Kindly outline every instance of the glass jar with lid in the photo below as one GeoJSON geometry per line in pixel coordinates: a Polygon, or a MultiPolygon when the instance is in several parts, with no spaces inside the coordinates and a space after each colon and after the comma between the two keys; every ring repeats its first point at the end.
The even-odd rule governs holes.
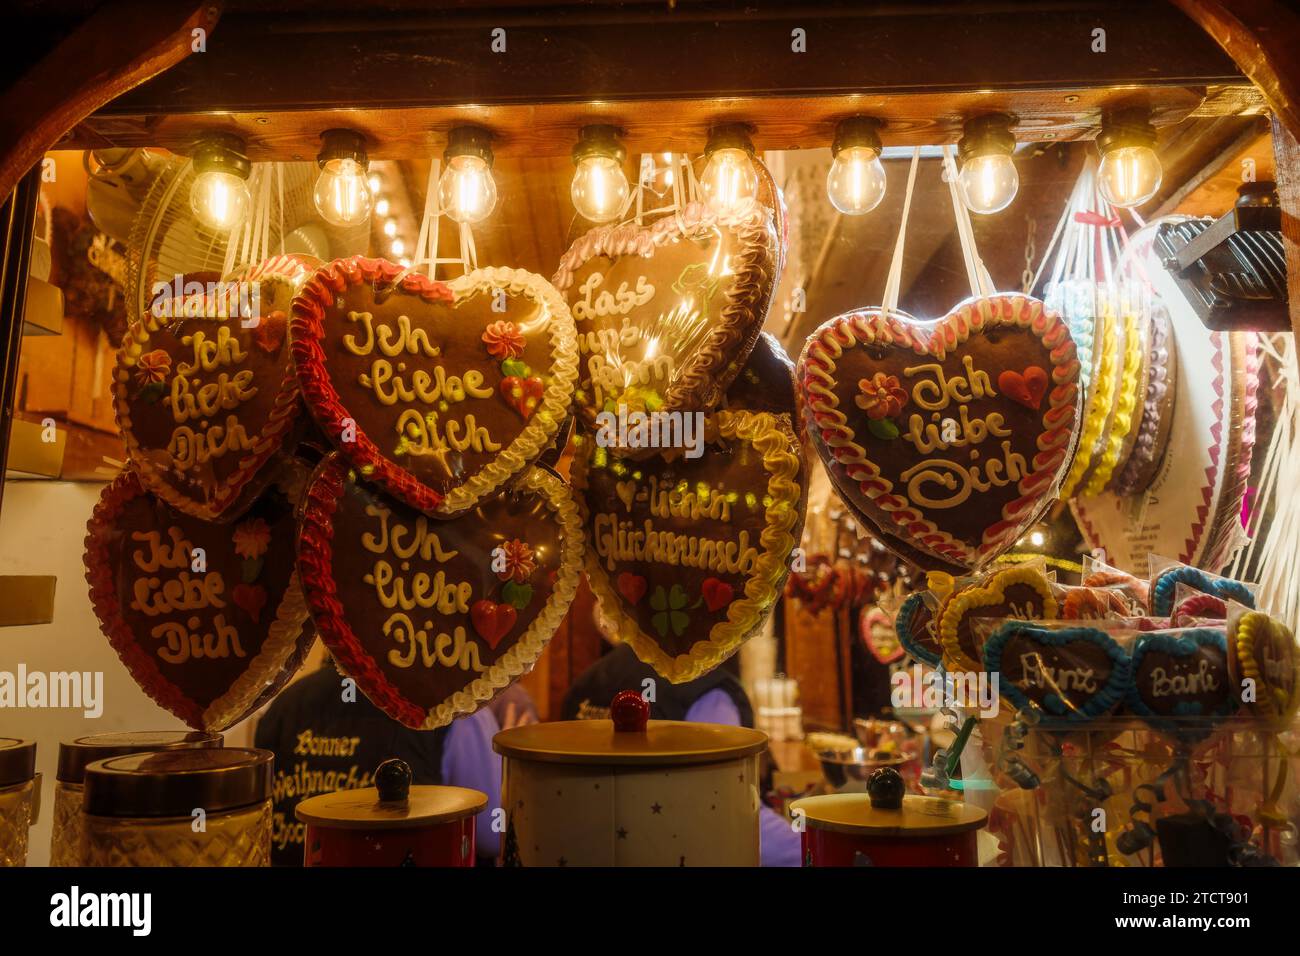
{"type": "Polygon", "coordinates": [[[80,862],[85,768],[94,761],[134,753],[193,748],[220,748],[224,742],[221,734],[193,731],[145,731],[96,734],[60,742],[55,786],[50,853],[50,866],[77,866],[80,862]]]}
{"type": "Polygon", "coordinates": [[[0,867],[25,866],[28,846],[28,831],[35,818],[40,778],[35,774],[36,745],[35,741],[0,737],[0,867]]]}
{"type": "Polygon", "coordinates": [[[173,866],[238,867],[270,865],[272,753],[261,749],[224,748],[220,749],[181,749],[125,755],[94,761],[85,768],[82,854],[82,866],[173,866]]]}

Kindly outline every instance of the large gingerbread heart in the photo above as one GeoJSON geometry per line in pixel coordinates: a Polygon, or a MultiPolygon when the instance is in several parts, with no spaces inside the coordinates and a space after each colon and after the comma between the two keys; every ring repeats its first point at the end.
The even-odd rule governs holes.
{"type": "Polygon", "coordinates": [[[480,269],[444,284],[386,261],[357,257],[334,262],[315,273],[294,303],[291,324],[292,349],[304,400],[330,441],[362,476],[418,509],[447,516],[472,508],[515,480],[550,447],[567,414],[577,371],[577,348],[572,320],[565,302],[545,280],[526,271],[503,268],[480,269]]]}
{"type": "Polygon", "coordinates": [[[1073,451],[1078,418],[1079,366],[1066,324],[1039,301],[1019,294],[970,299],[942,319],[926,323],[874,310],[844,314],[826,322],[807,341],[796,372],[807,430],[841,496],[868,525],[883,531],[882,540],[900,539],[927,568],[982,567],[1015,542],[1050,502],[1073,451]]]}
{"type": "Polygon", "coordinates": [[[275,474],[275,465],[299,418],[298,387],[286,338],[291,301],[311,270],[306,259],[280,255],[259,264],[226,284],[213,273],[179,278],[181,296],[162,285],[150,308],[128,328],[118,353],[114,387],[115,414],[131,462],[146,488],[180,511],[209,520],[234,518],[275,474]]]}
{"type": "Polygon", "coordinates": [[[157,703],[197,730],[220,731],[239,721],[272,695],[298,669],[314,637],[294,566],[295,498],[300,488],[290,485],[290,476],[303,477],[292,468],[280,482],[268,488],[234,524],[215,524],[181,513],[144,490],[135,472],[125,472],[105,488],[88,525],[84,558],[91,602],[102,628],[132,677],[157,703]]]}
{"type": "Polygon", "coordinates": [[[767,617],[787,576],[790,553],[799,542],[805,493],[798,443],[783,416],[730,410],[710,416],[706,430],[708,439],[702,457],[624,461],[593,445],[574,462],[574,477],[588,537],[587,576],[604,613],[643,661],[674,684],[695,679],[727,659],[767,617]]]}
{"type": "Polygon", "coordinates": [[[568,610],[581,574],[584,542],[580,522],[569,490],[551,471],[532,467],[511,490],[453,518],[441,521],[352,479],[345,459],[332,454],[320,465],[307,492],[299,541],[299,571],[318,631],[340,665],[369,699],[393,718],[414,729],[435,729],[478,709],[533,666],[568,610]]]}
{"type": "Polygon", "coordinates": [[[1058,618],[1058,603],[1043,572],[1035,567],[1018,566],[998,570],[981,583],[955,590],[942,602],[938,612],[936,629],[939,643],[949,670],[979,671],[983,667],[980,640],[973,625],[974,618],[1014,618],[1022,620],[1049,620],[1058,618]]]}
{"type": "Polygon", "coordinates": [[[581,363],[575,400],[582,422],[593,429],[599,413],[637,412],[709,410],[715,407],[742,367],[763,325],[778,277],[778,241],[769,210],[752,201],[733,212],[717,216],[696,203],[647,227],[630,224],[592,229],[564,254],[552,283],[568,300],[577,329],[581,363]]]}
{"type": "Polygon", "coordinates": [[[1234,693],[1241,695],[1246,691],[1246,680],[1253,683],[1253,692],[1248,695],[1247,706],[1253,713],[1274,725],[1284,725],[1300,707],[1300,647],[1293,632],[1283,624],[1263,613],[1234,605],[1229,610],[1226,630],[1229,647],[1229,665],[1233,680],[1234,693]]]}
{"type": "Polygon", "coordinates": [[[1088,627],[1051,628],[1020,621],[1007,621],[992,634],[983,649],[985,670],[998,676],[1000,693],[1018,710],[1031,707],[1041,710],[1049,723],[1086,721],[1110,712],[1124,699],[1131,682],[1131,660],[1121,646],[1106,631],[1088,627]]]}
{"type": "Polygon", "coordinates": [[[1227,644],[1223,628],[1200,627],[1177,630],[1143,633],[1137,637],[1132,650],[1132,684],[1127,697],[1128,707],[1155,727],[1185,739],[1195,740],[1208,735],[1217,720],[1232,713],[1237,707],[1238,693],[1229,673],[1227,644]]]}

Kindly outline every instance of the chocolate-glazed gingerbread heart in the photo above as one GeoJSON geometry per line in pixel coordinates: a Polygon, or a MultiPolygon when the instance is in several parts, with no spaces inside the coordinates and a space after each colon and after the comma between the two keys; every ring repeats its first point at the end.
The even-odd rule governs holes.
{"type": "Polygon", "coordinates": [[[291,467],[280,482],[270,487],[232,524],[213,524],[179,512],[145,491],[134,473],[126,472],[105,488],[88,525],[84,558],[92,605],[106,635],[136,682],[160,705],[197,730],[217,731],[237,723],[284,683],[299,666],[314,636],[294,569],[295,499],[303,475],[291,467]]]}
{"type": "Polygon", "coordinates": [[[709,410],[717,405],[745,361],[764,322],[778,276],[778,241],[769,210],[751,201],[733,212],[717,216],[696,203],[647,227],[629,224],[595,229],[583,236],[564,254],[553,282],[569,303],[578,332],[580,366],[575,400],[582,423],[594,429],[598,413],[673,411],[709,410]]]}
{"type": "Polygon", "coordinates": [[[1097,628],[1077,627],[1054,629],[1018,621],[1007,621],[991,635],[984,648],[985,671],[999,675],[999,690],[1017,710],[1032,706],[1042,711],[1051,723],[1058,721],[1075,722],[1085,721],[1110,712],[1122,701],[1130,686],[1131,663],[1128,655],[1108,633],[1097,628]]]}
{"type": "Polygon", "coordinates": [[[567,487],[551,471],[532,467],[511,490],[451,519],[437,520],[350,477],[346,460],[333,454],[321,463],[307,492],[299,541],[299,567],[311,612],[324,642],[366,696],[395,720],[415,729],[433,729],[478,709],[533,666],[568,610],[581,572],[584,541],[577,511],[567,487]]]}
{"type": "Polygon", "coordinates": [[[550,447],[568,412],[578,366],[573,322],[565,302],[545,280],[526,271],[503,268],[480,269],[445,284],[385,261],[357,257],[334,262],[315,273],[294,303],[291,324],[292,349],[304,400],[329,440],[361,475],[416,508],[444,517],[467,510],[513,482],[550,447]]]}
{"type": "Polygon", "coordinates": [[[1036,300],[1019,294],[970,299],[941,320],[926,323],[873,311],[849,313],[829,320],[810,337],[798,364],[798,382],[807,430],[843,499],[870,525],[910,546],[928,568],[982,567],[1011,545],[1046,508],[1070,459],[1076,435],[1079,366],[1066,323],[1036,300]]]}
{"type": "Polygon", "coordinates": [[[1232,713],[1237,706],[1237,691],[1229,673],[1227,644],[1223,628],[1200,627],[1139,634],[1132,649],[1132,683],[1127,700],[1128,708],[1156,727],[1181,737],[1197,739],[1209,734],[1217,719],[1232,713]]]}
{"type": "Polygon", "coordinates": [[[639,461],[621,461],[593,444],[574,463],[574,477],[588,537],[587,575],[602,610],[641,659],[674,684],[695,679],[727,659],[762,622],[779,594],[789,569],[788,560],[802,529],[802,507],[806,492],[797,441],[783,416],[730,410],[708,417],[704,455],[693,459],[681,455],[669,461],[662,455],[639,461]]]}
{"type": "Polygon", "coordinates": [[[218,283],[215,273],[182,277],[180,299],[162,288],[147,312],[129,327],[118,352],[114,388],[115,415],[131,462],[146,488],[177,509],[211,521],[234,518],[274,475],[284,447],[291,444],[301,408],[287,340],[288,316],[292,300],[311,269],[307,259],[280,255],[261,263],[229,283],[218,283]]]}

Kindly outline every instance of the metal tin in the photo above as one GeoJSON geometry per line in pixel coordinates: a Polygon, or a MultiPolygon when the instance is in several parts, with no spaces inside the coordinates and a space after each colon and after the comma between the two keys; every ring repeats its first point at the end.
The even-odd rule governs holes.
{"type": "Polygon", "coordinates": [[[306,799],[294,808],[298,820],[306,824],[304,861],[307,866],[415,866],[470,867],[475,863],[475,817],[487,806],[487,795],[477,790],[457,787],[423,785],[411,786],[411,770],[402,760],[386,761],[375,774],[377,786],[322,794],[306,799]]]}
{"type": "Polygon", "coordinates": [[[855,793],[809,797],[791,803],[790,812],[803,824],[802,841],[804,861],[806,866],[833,867],[862,865],[889,866],[978,866],[977,832],[988,820],[985,811],[973,805],[941,798],[907,794],[896,810],[873,805],[869,794],[855,793]]]}
{"type": "Polygon", "coordinates": [[[505,864],[537,866],[753,866],[759,864],[759,754],[767,747],[767,736],[759,731],[731,726],[673,721],[648,721],[643,731],[619,731],[610,719],[524,725],[496,734],[493,748],[503,756],[503,804],[507,811],[507,829],[502,852],[505,864]]]}
{"type": "Polygon", "coordinates": [[[84,789],[83,782],[86,766],[97,760],[134,753],[178,749],[204,749],[222,747],[224,740],[220,734],[191,731],[145,731],[89,735],[60,743],[54,791],[54,805],[50,849],[50,866],[75,866],[80,864],[84,789]]]}

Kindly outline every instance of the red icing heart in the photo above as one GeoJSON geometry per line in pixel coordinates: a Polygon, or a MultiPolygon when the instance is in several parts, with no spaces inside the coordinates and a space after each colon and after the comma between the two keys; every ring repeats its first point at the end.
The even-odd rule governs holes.
{"type": "Polygon", "coordinates": [[[248,613],[254,622],[259,622],[262,609],[267,602],[268,598],[265,589],[258,585],[251,585],[241,582],[234,587],[231,597],[234,604],[248,613]]]}
{"type": "Polygon", "coordinates": [[[444,284],[385,260],[356,257],[336,261],[318,270],[293,303],[290,325],[291,348],[303,399],[325,436],[357,472],[389,494],[425,512],[447,517],[468,511],[506,487],[549,450],[568,411],[577,374],[577,343],[572,318],[562,297],[540,276],[510,268],[478,269],[444,284]],[[528,328],[530,334],[513,336],[501,351],[536,372],[537,378],[512,384],[484,337],[488,329],[528,328]]]}
{"type": "Polygon", "coordinates": [[[134,680],[157,703],[195,729],[218,731],[233,725],[275,694],[300,666],[315,637],[293,563],[296,526],[294,502],[280,485],[273,486],[250,504],[246,516],[232,528],[185,515],[144,491],[136,474],[127,471],[104,489],[87,528],[85,561],[92,605],[107,637],[134,680]],[[256,551],[256,580],[244,582],[250,559],[238,551],[256,551]]]}
{"type": "Polygon", "coordinates": [[[583,537],[577,510],[567,486],[551,472],[540,468],[527,469],[510,491],[457,516],[435,520],[423,512],[349,476],[349,462],[333,453],[320,464],[309,487],[298,539],[298,564],[309,606],[320,635],[342,669],[378,708],[410,728],[430,730],[475,711],[532,668],[566,613],[577,588],[583,561],[583,537]],[[493,547],[497,540],[529,542],[536,566],[529,578],[530,597],[522,610],[505,601],[508,587],[493,569],[493,547]]]}
{"type": "Polygon", "coordinates": [[[1048,387],[1049,381],[1046,372],[1038,366],[1030,366],[1022,373],[1011,370],[1002,371],[998,378],[998,387],[1007,396],[1033,410],[1038,410],[1048,387]]]}
{"type": "Polygon", "coordinates": [[[717,578],[710,577],[705,579],[701,584],[701,591],[705,604],[709,611],[715,612],[729,604],[733,597],[734,591],[731,585],[717,578]]]}
{"type": "Polygon", "coordinates": [[[521,378],[517,376],[509,376],[501,380],[499,388],[502,399],[526,420],[531,416],[539,404],[544,393],[544,383],[537,377],[521,378]]]}
{"type": "Polygon", "coordinates": [[[621,572],[617,578],[617,586],[621,595],[634,605],[638,604],[646,592],[648,585],[645,577],[627,572],[621,572]]]}
{"type": "Polygon", "coordinates": [[[219,274],[197,273],[182,277],[182,298],[162,295],[128,329],[118,354],[113,390],[115,413],[131,462],[146,489],[181,511],[208,520],[227,520],[238,515],[274,477],[284,462],[283,448],[295,445],[294,435],[300,416],[299,389],[285,335],[287,327],[285,312],[316,261],[284,254],[261,262],[228,284],[218,286],[219,274]],[[242,312],[256,306],[257,316],[242,312]]]}
{"type": "Polygon", "coordinates": [[[517,616],[517,610],[510,604],[498,604],[488,600],[481,600],[474,603],[470,609],[471,619],[475,629],[494,651],[501,640],[514,626],[517,616]]]}

